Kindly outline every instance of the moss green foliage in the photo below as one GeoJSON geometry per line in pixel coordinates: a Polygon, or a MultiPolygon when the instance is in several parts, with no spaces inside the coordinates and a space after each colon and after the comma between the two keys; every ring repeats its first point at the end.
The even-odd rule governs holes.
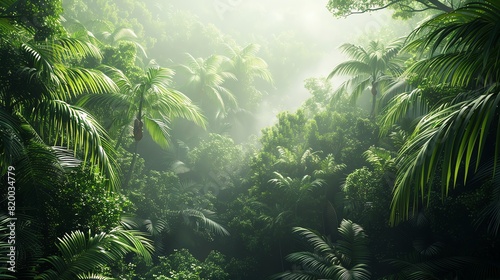
{"type": "Polygon", "coordinates": [[[333,66],[330,76],[349,75],[349,80],[337,88],[325,77],[309,78],[303,83],[310,96],[297,110],[278,112],[273,123],[257,133],[257,118],[267,110],[262,100],[277,100],[290,99],[288,89],[307,60],[315,57],[302,42],[283,43],[296,37],[292,33],[240,42],[190,13],[176,10],[182,1],[82,0],[0,1],[0,178],[0,279],[247,280],[271,277],[275,279],[495,279],[500,273],[499,234],[500,225],[499,120],[500,5],[498,1],[342,1],[330,0],[327,7],[336,17],[388,8],[398,17],[408,18],[418,10],[447,11],[426,20],[405,41],[385,47],[382,41],[365,42],[367,47],[344,43],[342,48],[351,59],[333,66]],[[371,115],[351,102],[369,90],[373,94],[371,115]],[[10,270],[9,253],[15,244],[16,272],[10,270]],[[13,245],[12,222],[17,236],[13,245]]]}
{"type": "Polygon", "coordinates": [[[387,8],[394,10],[394,17],[408,18],[413,16],[417,12],[421,12],[431,10],[437,10],[443,12],[448,12],[459,5],[464,1],[457,1],[453,0],[449,1],[435,0],[431,1],[427,0],[418,0],[414,1],[402,0],[380,0],[358,1],[350,0],[346,1],[334,0],[330,0],[327,5],[327,9],[335,16],[339,17],[343,17],[355,14],[363,13],[380,10],[387,8]]]}
{"type": "Polygon", "coordinates": [[[61,236],[65,233],[77,229],[85,232],[89,230],[93,232],[108,231],[115,227],[120,221],[120,217],[125,213],[129,213],[132,209],[132,202],[124,195],[115,191],[107,192],[102,192],[105,188],[104,179],[96,173],[92,174],[86,170],[76,170],[70,172],[68,175],[70,179],[61,186],[50,193],[51,201],[47,203],[49,214],[47,212],[48,227],[56,230],[56,236],[61,236]]]}
{"type": "Polygon", "coordinates": [[[202,261],[200,261],[191,255],[188,250],[184,249],[179,250],[174,250],[174,252],[168,256],[159,258],[159,264],[152,268],[143,279],[166,280],[200,280],[219,279],[223,280],[228,279],[228,275],[224,270],[226,263],[224,255],[216,251],[211,251],[209,255],[202,261]]]}

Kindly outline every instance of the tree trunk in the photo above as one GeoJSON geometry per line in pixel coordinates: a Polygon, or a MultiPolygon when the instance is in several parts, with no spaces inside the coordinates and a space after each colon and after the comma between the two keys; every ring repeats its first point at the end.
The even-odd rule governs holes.
{"type": "Polygon", "coordinates": [[[372,96],[372,106],[370,116],[373,120],[374,119],[376,114],[376,110],[377,94],[378,94],[377,89],[377,84],[376,82],[372,82],[372,86],[371,90],[372,96]]]}
{"type": "Polygon", "coordinates": [[[133,171],[137,158],[138,141],[135,142],[135,143],[133,156],[131,164],[128,171],[126,179],[125,179],[123,187],[124,189],[127,188],[132,176],[133,171]]]}
{"type": "MultiPolygon", "coordinates": [[[[138,113],[135,121],[134,124],[139,123],[140,123],[140,128],[139,126],[141,137],[137,139],[136,135],[134,135],[135,143],[135,144],[132,161],[126,179],[124,183],[123,188],[127,188],[132,175],[133,171],[137,158],[137,154],[138,144],[142,137],[142,109],[143,104],[144,90],[142,90],[141,93],[139,107],[138,113]]],[[[134,126],[134,134],[135,134],[138,133],[136,126],[134,126]]]]}
{"type": "Polygon", "coordinates": [[[118,138],[115,146],[115,150],[117,150],[121,144],[124,134],[127,128],[127,126],[125,126],[122,130],[118,138]]]}
{"type": "Polygon", "coordinates": [[[436,0],[427,0],[431,3],[438,9],[447,13],[453,11],[453,8],[450,7],[441,2],[442,1],[436,0]]]}

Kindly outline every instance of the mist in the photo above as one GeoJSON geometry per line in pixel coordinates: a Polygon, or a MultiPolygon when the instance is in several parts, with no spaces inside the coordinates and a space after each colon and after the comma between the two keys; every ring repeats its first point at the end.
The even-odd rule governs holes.
{"type": "MultiPolygon", "coordinates": [[[[224,33],[228,34],[240,44],[258,43],[262,47],[259,54],[265,58],[273,75],[284,75],[284,78],[278,78],[274,87],[268,89],[256,114],[259,120],[258,130],[273,123],[278,112],[296,110],[310,95],[303,86],[305,79],[313,77],[327,77],[334,66],[346,59],[339,49],[342,44],[349,43],[362,45],[371,40],[377,40],[388,43],[410,32],[417,25],[417,20],[404,21],[392,18],[390,10],[383,10],[376,13],[369,13],[350,16],[346,18],[335,18],[325,7],[326,1],[302,1],[298,0],[288,1],[284,0],[274,1],[257,0],[253,1],[233,1],[227,0],[199,1],[192,0],[188,1],[170,1],[169,9],[192,13],[202,22],[206,24],[212,24],[224,33]],[[296,47],[291,52],[271,53],[270,49],[275,48],[275,42],[280,42],[284,45],[296,47]],[[278,64],[277,60],[286,62],[278,64]]],[[[343,80],[340,76],[331,80],[334,85],[340,85],[343,80]]]]}
{"type": "Polygon", "coordinates": [[[0,197],[0,279],[254,280],[259,279],[497,279],[500,274],[500,203],[499,171],[495,169],[500,149],[500,66],[500,1],[430,0],[407,1],[281,0],[28,0],[0,2],[0,174],[3,193],[0,197]],[[372,13],[359,13],[355,10],[378,10],[372,13]],[[343,14],[347,18],[336,18],[331,14],[343,14]]]}

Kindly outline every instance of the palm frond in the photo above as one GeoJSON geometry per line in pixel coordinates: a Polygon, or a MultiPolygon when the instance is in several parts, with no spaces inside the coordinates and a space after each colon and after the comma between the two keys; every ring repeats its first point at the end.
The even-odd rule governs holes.
{"type": "Polygon", "coordinates": [[[101,64],[97,69],[99,70],[112,79],[118,87],[120,93],[124,94],[129,92],[132,91],[133,86],[131,82],[122,71],[114,67],[109,66],[101,64]]]}
{"type": "Polygon", "coordinates": [[[191,226],[194,226],[197,231],[200,228],[206,229],[210,232],[223,236],[230,236],[229,232],[221,225],[209,217],[212,216],[216,213],[205,209],[186,209],[179,212],[182,216],[185,223],[191,226]]]}
{"type": "Polygon", "coordinates": [[[4,108],[0,107],[0,161],[1,163],[0,174],[4,174],[7,170],[7,167],[13,163],[14,159],[18,157],[22,154],[24,149],[24,145],[21,138],[20,124],[19,120],[7,112],[4,108]]]}
{"type": "MultiPolygon", "coordinates": [[[[342,255],[341,260],[342,266],[348,269],[355,268],[360,264],[363,268],[369,262],[370,258],[368,247],[368,242],[367,237],[362,227],[355,223],[351,221],[347,220],[343,220],[339,228],[339,233],[341,238],[336,242],[336,248],[342,255]]],[[[368,275],[369,277],[369,272],[367,271],[368,275]]]]}
{"type": "Polygon", "coordinates": [[[368,265],[364,264],[357,264],[352,267],[348,268],[347,268],[340,266],[336,266],[333,273],[334,277],[333,279],[346,280],[367,280],[371,279],[371,274],[369,270],[368,269],[368,265]]]}
{"type": "Polygon", "coordinates": [[[298,227],[294,227],[291,231],[307,244],[310,245],[313,250],[321,254],[328,255],[332,255],[334,251],[332,243],[325,238],[320,235],[316,232],[306,228],[298,227]]]}
{"type": "Polygon", "coordinates": [[[72,59],[79,59],[89,56],[100,56],[99,50],[94,46],[76,39],[68,38],[53,42],[30,42],[22,44],[21,51],[26,55],[29,65],[19,73],[25,76],[27,82],[33,84],[39,84],[45,88],[45,94],[51,94],[50,98],[55,98],[65,100],[86,93],[93,93],[116,92],[118,89],[112,80],[101,72],[96,70],[74,67],[69,67],[64,64],[72,59]]]}
{"type": "Polygon", "coordinates": [[[414,89],[414,90],[397,95],[390,100],[381,116],[380,123],[380,135],[383,136],[387,135],[394,125],[400,121],[405,118],[409,118],[417,121],[423,116],[429,112],[429,105],[427,101],[422,97],[420,89],[414,89]]]}
{"type": "MultiPolygon", "coordinates": [[[[443,196],[448,194],[450,188],[458,183],[460,173],[464,184],[470,173],[474,173],[477,169],[484,152],[488,135],[500,136],[500,128],[498,128],[498,120],[500,97],[497,88],[492,88],[488,93],[478,94],[483,92],[470,92],[459,95],[451,104],[437,108],[421,119],[410,139],[403,146],[397,159],[400,170],[397,175],[392,204],[391,219],[392,223],[408,218],[411,205],[416,212],[419,196],[423,199],[431,190],[431,180],[438,167],[438,162],[442,161],[442,186],[441,191],[443,196]]],[[[494,157],[495,163],[498,158],[498,151],[500,151],[500,144],[496,140],[494,157]]]]}
{"type": "Polygon", "coordinates": [[[274,275],[272,279],[344,279],[348,280],[353,279],[370,279],[371,275],[368,264],[370,258],[367,244],[368,244],[364,231],[359,225],[347,220],[342,220],[340,227],[338,229],[340,238],[334,243],[330,242],[328,239],[309,229],[298,227],[293,227],[293,233],[297,235],[301,240],[311,247],[311,252],[298,252],[290,254],[286,257],[287,260],[299,266],[301,270],[289,271],[274,275]]]}
{"type": "Polygon", "coordinates": [[[290,271],[284,272],[271,276],[270,279],[275,280],[281,279],[282,280],[317,280],[319,275],[313,272],[307,271],[297,270],[299,271],[290,271]]]}
{"type": "Polygon", "coordinates": [[[115,278],[108,277],[106,276],[100,275],[93,273],[86,273],[82,274],[78,274],[76,279],[81,280],[114,280],[115,278]]]}
{"type": "Polygon", "coordinates": [[[123,258],[127,253],[132,252],[141,255],[147,262],[151,262],[151,253],[153,249],[149,240],[144,237],[140,232],[129,230],[125,230],[119,227],[107,233],[101,233],[93,236],[87,235],[80,231],[74,231],[59,239],[59,241],[56,245],[60,254],[43,259],[53,267],[36,277],[35,279],[50,280],[54,279],[65,280],[73,279],[87,275],[91,275],[92,271],[99,266],[105,264],[109,265],[123,258]]]}
{"type": "Polygon", "coordinates": [[[169,229],[168,222],[162,219],[153,220],[149,219],[147,219],[143,221],[143,223],[148,233],[152,236],[157,236],[163,232],[168,230],[169,229]]]}
{"type": "Polygon", "coordinates": [[[54,43],[61,47],[54,48],[54,51],[58,51],[57,55],[61,61],[78,58],[78,59],[89,58],[89,57],[94,58],[98,60],[102,60],[102,55],[99,48],[91,43],[90,42],[68,37],[64,38],[58,38],[54,43]]]}
{"type": "Polygon", "coordinates": [[[125,109],[126,112],[131,107],[131,98],[129,95],[121,94],[86,94],[80,97],[79,97],[75,105],[81,107],[91,110],[97,108],[110,108],[125,109]]]}
{"type": "MultiPolygon", "coordinates": [[[[166,93],[165,91],[161,96],[157,96],[157,100],[151,105],[151,108],[165,116],[167,116],[171,119],[180,118],[191,121],[203,128],[207,127],[206,126],[206,120],[200,111],[200,108],[193,104],[189,98],[179,91],[173,89],[169,89],[166,93]]],[[[157,114],[152,113],[153,116],[157,114]]]]}
{"type": "Polygon", "coordinates": [[[161,148],[166,148],[169,146],[169,142],[170,136],[168,131],[169,129],[168,124],[162,120],[149,118],[150,117],[145,116],[143,119],[145,127],[155,143],[159,144],[161,148]]]}
{"type": "Polygon", "coordinates": [[[112,42],[117,42],[123,40],[134,40],[138,38],[138,37],[132,29],[128,28],[117,28],[111,35],[110,33],[110,38],[112,42]]]}
{"type": "Polygon", "coordinates": [[[242,48],[239,47],[233,48],[227,44],[225,45],[228,50],[230,54],[230,59],[229,63],[231,67],[230,69],[239,75],[244,75],[243,79],[249,78],[250,79],[257,77],[269,83],[273,84],[273,79],[270,71],[269,71],[267,63],[261,58],[256,56],[260,49],[260,45],[256,44],[250,44],[242,48]]]}
{"type": "Polygon", "coordinates": [[[46,100],[38,104],[30,113],[30,118],[33,122],[33,126],[43,138],[56,145],[64,146],[68,148],[72,147],[75,157],[77,153],[82,153],[84,162],[88,161],[92,164],[98,166],[103,173],[110,181],[110,188],[116,188],[120,185],[117,173],[117,166],[114,162],[113,151],[107,139],[107,136],[104,130],[94,118],[82,109],[68,104],[59,100],[46,100]]]}
{"type": "MultiPolygon", "coordinates": [[[[363,47],[352,44],[346,43],[347,44],[343,44],[340,48],[341,51],[356,60],[362,61],[366,61],[366,58],[369,54],[363,47]]],[[[374,42],[369,43],[373,45],[374,42]]]]}
{"type": "Polygon", "coordinates": [[[113,93],[119,90],[114,81],[101,72],[97,70],[73,67],[59,70],[56,73],[60,82],[59,86],[54,93],[56,98],[63,99],[63,100],[83,94],[90,93],[113,93]]]}
{"type": "Polygon", "coordinates": [[[484,86],[489,83],[498,81],[500,77],[500,68],[493,65],[500,59],[499,45],[500,39],[498,31],[500,27],[500,6],[498,1],[486,1],[479,3],[469,3],[450,13],[440,15],[426,22],[418,28],[408,37],[411,42],[407,45],[405,49],[415,49],[427,55],[425,50],[429,48],[429,56],[438,52],[442,53],[429,59],[421,61],[408,69],[407,73],[416,72],[435,82],[450,82],[452,86],[467,86],[471,84],[484,86]]]}
{"type": "Polygon", "coordinates": [[[21,185],[26,186],[25,190],[27,195],[33,195],[31,192],[45,191],[49,188],[54,186],[54,182],[59,182],[65,179],[65,175],[64,170],[60,164],[55,152],[44,144],[34,141],[30,141],[25,147],[21,156],[19,156],[13,164],[17,171],[16,181],[21,185]]]}
{"type": "Polygon", "coordinates": [[[361,61],[351,60],[339,64],[331,71],[327,78],[330,79],[335,76],[340,75],[353,75],[357,76],[361,74],[365,74],[369,75],[373,72],[369,65],[361,61]]]}
{"type": "Polygon", "coordinates": [[[300,265],[303,271],[313,272],[319,276],[327,277],[331,276],[332,272],[331,265],[331,260],[324,258],[318,254],[310,252],[295,252],[287,255],[286,260],[293,263],[300,265]]]}

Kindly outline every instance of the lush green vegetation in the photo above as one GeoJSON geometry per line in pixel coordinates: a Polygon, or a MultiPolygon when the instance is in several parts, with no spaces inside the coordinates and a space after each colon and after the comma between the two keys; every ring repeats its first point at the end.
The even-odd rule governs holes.
{"type": "Polygon", "coordinates": [[[310,97],[296,110],[278,112],[274,123],[262,129],[258,120],[267,101],[287,98],[287,90],[300,66],[312,57],[300,43],[282,44],[283,34],[271,40],[259,38],[249,42],[223,32],[193,15],[158,1],[103,0],[0,0],[0,170],[2,190],[0,208],[0,279],[244,280],[257,279],[309,280],[320,279],[496,279],[500,277],[500,164],[500,1],[328,1],[327,8],[335,17],[391,8],[395,17],[407,19],[423,13],[428,17],[407,36],[389,41],[367,41],[360,45],[347,42],[340,47],[347,57],[322,77],[311,77],[303,83],[310,97]],[[345,78],[337,87],[331,80],[345,78]]]}

